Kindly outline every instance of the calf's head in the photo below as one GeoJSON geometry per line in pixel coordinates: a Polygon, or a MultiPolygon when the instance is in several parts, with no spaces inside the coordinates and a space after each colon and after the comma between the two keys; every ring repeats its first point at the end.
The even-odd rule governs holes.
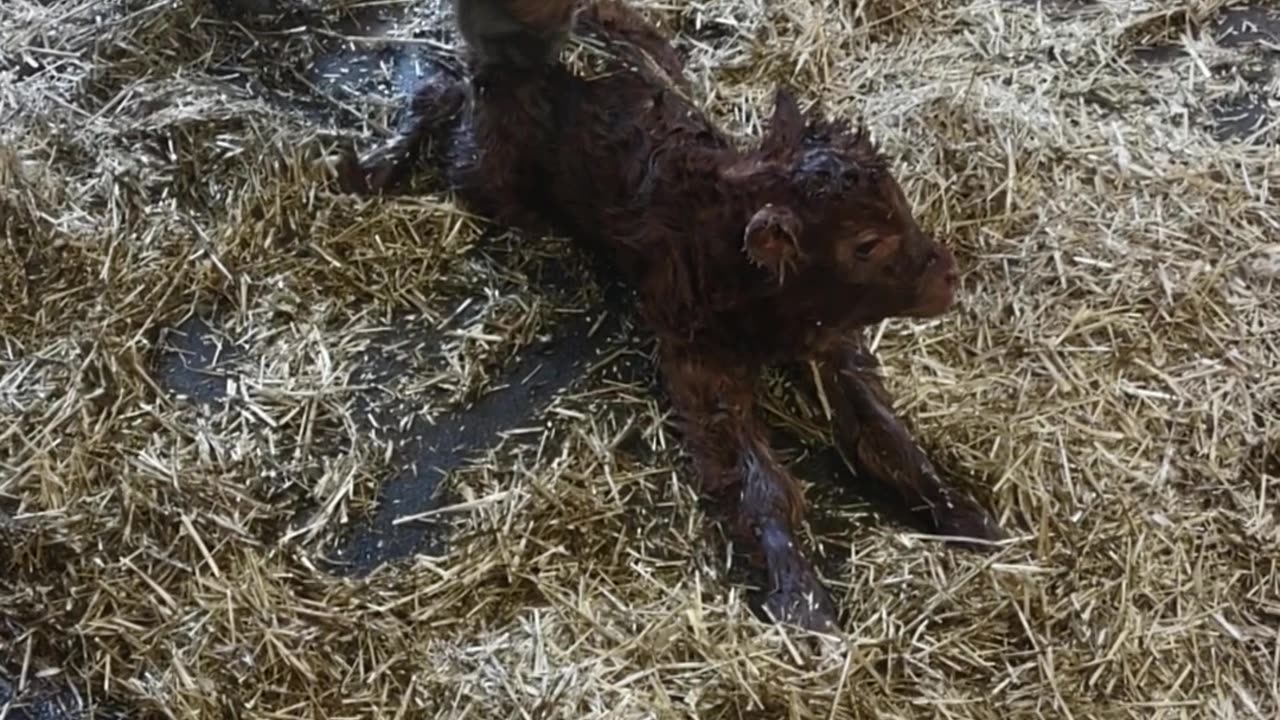
{"type": "Polygon", "coordinates": [[[775,109],[760,149],[724,171],[724,179],[752,201],[743,235],[743,250],[750,262],[764,270],[773,283],[777,302],[788,304],[814,321],[840,325],[869,324],[891,316],[930,317],[940,315],[952,307],[957,279],[956,263],[950,251],[921,230],[899,185],[865,132],[823,119],[816,111],[804,117],[790,93],[779,88],[775,109]]]}

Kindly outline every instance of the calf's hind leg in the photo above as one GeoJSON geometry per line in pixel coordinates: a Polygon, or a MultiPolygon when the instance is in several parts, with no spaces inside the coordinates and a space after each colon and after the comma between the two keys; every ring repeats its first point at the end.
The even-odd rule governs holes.
{"type": "Polygon", "coordinates": [[[340,182],[347,192],[370,194],[390,189],[402,182],[425,151],[469,211],[496,225],[540,234],[555,230],[544,213],[546,204],[543,200],[547,181],[538,164],[538,149],[549,145],[550,110],[546,75],[539,70],[527,71],[512,68],[463,82],[442,71],[416,90],[398,136],[358,161],[349,153],[339,167],[340,182]]]}
{"type": "Polygon", "coordinates": [[[602,37],[615,46],[630,46],[643,52],[667,77],[670,81],[687,93],[691,88],[685,72],[684,62],[667,37],[634,8],[619,0],[601,0],[583,8],[578,17],[579,28],[582,33],[602,37]]]}
{"type": "Polygon", "coordinates": [[[899,418],[893,413],[890,399],[878,375],[878,362],[865,344],[861,333],[857,333],[817,360],[818,381],[830,407],[837,449],[860,478],[881,484],[891,489],[914,511],[927,517],[934,531],[942,535],[989,541],[999,540],[1003,534],[996,522],[979,504],[945,482],[899,418]]]}
{"type": "Polygon", "coordinates": [[[446,70],[440,70],[420,85],[411,98],[396,135],[361,158],[357,158],[354,149],[348,149],[341,157],[338,169],[339,185],[347,192],[362,194],[377,193],[392,189],[403,182],[426,149],[433,143],[447,142],[447,133],[452,130],[464,108],[467,97],[466,86],[446,70]]]}
{"type": "Polygon", "coordinates": [[[764,608],[777,620],[816,630],[828,630],[836,626],[835,606],[795,539],[794,529],[800,521],[804,503],[799,487],[774,458],[767,441],[767,430],[754,412],[754,375],[749,368],[713,361],[678,350],[663,349],[662,371],[676,410],[683,422],[686,445],[696,464],[703,493],[726,508],[730,533],[738,546],[745,549],[754,563],[765,568],[769,584],[764,608]]]}

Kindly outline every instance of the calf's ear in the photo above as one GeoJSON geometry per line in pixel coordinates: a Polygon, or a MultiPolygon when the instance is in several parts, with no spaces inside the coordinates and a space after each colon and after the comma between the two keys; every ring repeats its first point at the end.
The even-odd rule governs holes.
{"type": "Polygon", "coordinates": [[[799,108],[795,95],[785,86],[780,85],[775,89],[774,109],[767,125],[767,130],[761,142],[761,151],[767,156],[777,159],[792,152],[798,151],[802,143],[806,125],[805,120],[799,108]]]}
{"type": "Polygon", "coordinates": [[[755,213],[745,229],[743,249],[751,263],[766,270],[781,284],[785,281],[788,272],[794,272],[806,260],[799,243],[803,224],[791,209],[769,203],[755,213]]]}
{"type": "Polygon", "coordinates": [[[793,93],[784,86],[780,86],[776,89],[774,110],[766,125],[766,130],[760,142],[759,149],[720,169],[720,179],[733,187],[758,186],[786,180],[792,162],[802,146],[806,128],[806,122],[793,93]]]}

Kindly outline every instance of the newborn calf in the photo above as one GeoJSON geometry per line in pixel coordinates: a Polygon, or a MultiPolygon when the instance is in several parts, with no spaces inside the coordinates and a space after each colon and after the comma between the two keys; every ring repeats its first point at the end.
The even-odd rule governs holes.
{"type": "Polygon", "coordinates": [[[802,114],[791,94],[779,87],[766,133],[756,147],[741,151],[683,94],[687,84],[680,57],[656,29],[625,5],[606,0],[575,13],[565,0],[460,0],[460,27],[471,51],[466,78],[439,75],[416,91],[403,135],[361,162],[348,157],[343,174],[350,189],[371,193],[396,184],[425,151],[466,206],[496,223],[538,233],[562,233],[609,257],[639,295],[641,316],[660,341],[661,369],[706,494],[727,511],[734,537],[765,568],[771,584],[765,606],[775,618],[818,629],[834,621],[835,610],[794,535],[804,509],[801,489],[774,455],[754,399],[756,380],[766,365],[814,362],[840,451],[861,479],[888,485],[944,535],[997,539],[999,528],[980,506],[947,485],[892,411],[861,329],[888,317],[934,317],[950,309],[958,278],[952,253],[921,231],[896,180],[865,132],[812,111],[802,114]],[[601,71],[586,77],[555,61],[572,27],[603,42],[608,56],[601,71]]]}

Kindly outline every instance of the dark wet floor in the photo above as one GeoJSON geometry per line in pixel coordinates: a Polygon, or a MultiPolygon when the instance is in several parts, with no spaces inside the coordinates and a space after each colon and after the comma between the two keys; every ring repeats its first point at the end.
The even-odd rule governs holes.
{"type": "Polygon", "coordinates": [[[98,720],[128,720],[131,716],[122,709],[103,702],[95,702],[93,698],[55,679],[36,678],[30,677],[24,679],[8,676],[0,669],[0,720],[80,720],[84,718],[94,718],[98,720]]]}
{"type": "MultiPolygon", "coordinates": [[[[437,491],[441,479],[509,431],[537,421],[542,411],[554,398],[581,377],[585,367],[596,362],[620,328],[623,315],[604,309],[604,322],[597,324],[597,315],[581,316],[557,328],[554,338],[530,348],[506,370],[494,389],[475,402],[429,424],[416,418],[397,438],[399,472],[384,485],[375,515],[354,524],[331,558],[336,571],[363,575],[388,562],[420,552],[437,553],[444,549],[443,526],[420,522],[395,525],[397,518],[418,514],[440,506],[447,496],[437,491]]],[[[375,360],[374,373],[397,373],[393,360],[375,360]]],[[[374,411],[375,415],[389,411],[385,407],[374,411]]],[[[381,422],[383,428],[395,423],[381,422]]]]}
{"type": "MultiPolygon", "coordinates": [[[[1209,117],[1199,120],[1218,140],[1249,139],[1260,141],[1260,131],[1276,121],[1268,104],[1265,89],[1275,76],[1280,60],[1280,9],[1260,7],[1235,7],[1224,9],[1210,23],[1212,35],[1222,47],[1239,49],[1248,53],[1240,62],[1221,63],[1208,68],[1217,78],[1229,79],[1238,75],[1242,89],[1231,95],[1210,100],[1209,117]]],[[[1183,57],[1188,53],[1177,39],[1185,29],[1186,19],[1176,14],[1155,22],[1138,35],[1132,54],[1140,64],[1161,64],[1183,57]]]]}

